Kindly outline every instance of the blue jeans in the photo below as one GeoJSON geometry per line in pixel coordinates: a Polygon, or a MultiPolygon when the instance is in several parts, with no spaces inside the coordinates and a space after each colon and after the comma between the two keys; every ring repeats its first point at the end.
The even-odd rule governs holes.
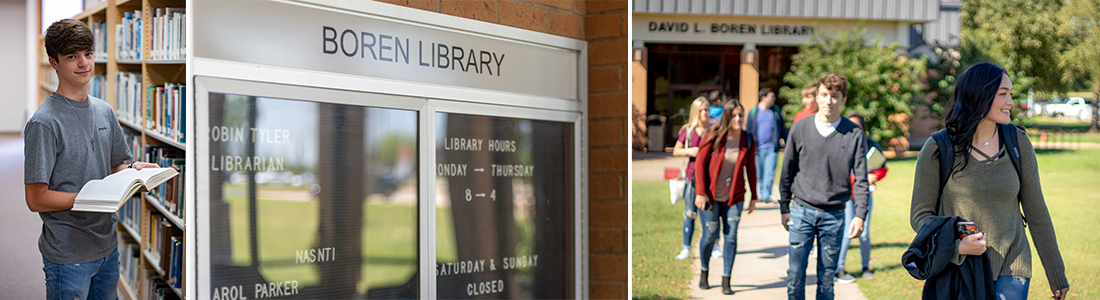
{"type": "Polygon", "coordinates": [[[816,300],[832,300],[834,296],[833,286],[843,229],[843,211],[827,212],[805,207],[791,201],[789,237],[790,245],[788,250],[789,264],[787,285],[788,299],[793,300],[805,300],[805,279],[809,253],[814,244],[815,236],[820,244],[817,260],[817,289],[816,300]]]}
{"type": "MultiPolygon", "coordinates": [[[[682,245],[684,249],[690,249],[695,227],[695,218],[687,216],[689,212],[698,217],[698,209],[695,205],[696,193],[693,185],[690,180],[689,183],[685,188],[684,203],[685,207],[683,215],[683,223],[682,227],[683,237],[683,241],[682,245]]],[[[701,252],[705,254],[710,252],[701,252]]]]}
{"type": "Polygon", "coordinates": [[[756,153],[756,169],[758,181],[758,189],[760,200],[768,200],[771,198],[772,184],[773,186],[777,160],[777,153],[772,149],[765,149],[756,153]]]}
{"type": "Polygon", "coordinates": [[[101,300],[117,300],[117,286],[120,274],[119,253],[117,249],[104,258],[92,262],[77,264],[56,264],[44,259],[43,260],[46,283],[46,291],[47,299],[56,300],[80,299],[101,300]]]}
{"type": "Polygon", "coordinates": [[[737,250],[737,232],[744,203],[743,201],[730,207],[726,202],[716,202],[701,213],[701,221],[703,225],[702,230],[703,230],[700,248],[701,263],[703,271],[709,269],[709,263],[712,256],[708,254],[710,249],[715,248],[715,243],[718,238],[718,229],[720,224],[724,224],[721,229],[724,240],[723,250],[724,270],[723,276],[730,276],[737,250]]]}
{"type": "Polygon", "coordinates": [[[1011,276],[1003,275],[998,277],[995,283],[995,289],[996,299],[1003,300],[1026,300],[1028,295],[1030,279],[1016,276],[1011,276]]]}
{"type": "MultiPolygon", "coordinates": [[[[863,229],[862,233],[859,238],[860,242],[860,247],[862,267],[865,269],[869,269],[870,254],[872,245],[870,240],[869,229],[873,204],[872,194],[868,194],[868,201],[867,214],[864,220],[863,229]]],[[[845,266],[846,256],[848,250],[850,246],[851,239],[846,238],[852,234],[848,230],[855,215],[855,207],[853,199],[849,199],[846,203],[844,224],[845,232],[841,245],[837,270],[843,270],[845,266]]]]}
{"type": "MultiPolygon", "coordinates": [[[[695,227],[695,219],[699,217],[698,210],[694,202],[696,198],[694,184],[692,181],[685,189],[685,194],[684,199],[685,209],[683,215],[684,219],[682,227],[683,239],[682,247],[685,249],[690,249],[695,227]],[[687,216],[689,212],[695,215],[695,218],[687,216]]],[[[700,251],[700,255],[709,254],[712,250],[700,251]]]]}

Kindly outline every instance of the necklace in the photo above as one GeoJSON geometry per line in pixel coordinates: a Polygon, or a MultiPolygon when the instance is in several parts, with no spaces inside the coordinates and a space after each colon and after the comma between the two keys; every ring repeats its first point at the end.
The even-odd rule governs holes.
{"type": "Polygon", "coordinates": [[[996,134],[997,132],[997,130],[996,127],[993,133],[990,137],[983,145],[988,145],[990,141],[991,141],[996,134]]]}
{"type": "MultiPolygon", "coordinates": [[[[75,108],[69,101],[73,101],[68,99],[64,99],[65,103],[68,104],[80,121],[82,127],[85,123],[80,115],[75,108]]],[[[85,128],[85,132],[87,133],[90,143],[93,152],[94,150],[94,137],[88,128],[85,128]]],[[[92,127],[94,127],[94,122],[95,108],[89,102],[89,106],[92,108],[92,119],[93,117],[92,127]]]]}

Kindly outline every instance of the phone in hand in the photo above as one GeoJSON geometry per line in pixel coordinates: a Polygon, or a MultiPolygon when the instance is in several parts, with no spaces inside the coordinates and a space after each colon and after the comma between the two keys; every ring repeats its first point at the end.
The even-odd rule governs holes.
{"type": "Polygon", "coordinates": [[[974,222],[958,222],[957,225],[959,238],[963,238],[969,235],[974,234],[979,232],[974,222]]]}

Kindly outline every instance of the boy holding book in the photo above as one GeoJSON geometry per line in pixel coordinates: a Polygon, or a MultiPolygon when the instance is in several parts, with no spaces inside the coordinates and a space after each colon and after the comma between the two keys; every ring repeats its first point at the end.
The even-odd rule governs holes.
{"type": "Polygon", "coordinates": [[[44,102],[27,123],[24,131],[25,143],[25,191],[27,207],[34,212],[38,212],[43,222],[43,230],[38,243],[43,259],[48,299],[117,299],[117,283],[119,279],[119,266],[115,228],[117,223],[111,213],[76,212],[71,210],[78,193],[85,183],[131,167],[138,169],[159,166],[151,163],[136,162],[129,165],[125,163],[131,155],[112,107],[104,101],[87,94],[87,84],[94,75],[93,36],[91,29],[84,23],[70,18],[53,23],[46,32],[45,45],[51,66],[57,71],[59,84],[56,91],[44,102]]]}

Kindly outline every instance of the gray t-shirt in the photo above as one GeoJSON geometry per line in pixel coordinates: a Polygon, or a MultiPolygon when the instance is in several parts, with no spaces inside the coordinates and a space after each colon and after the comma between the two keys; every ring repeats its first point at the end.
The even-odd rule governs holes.
{"type": "MultiPolygon", "coordinates": [[[[123,163],[132,157],[129,148],[123,138],[122,130],[111,106],[102,100],[90,96],[86,102],[73,101],[54,92],[28,121],[25,130],[25,184],[38,183],[47,183],[49,190],[76,194],[89,180],[101,179],[109,175],[112,167],[123,163]]],[[[39,241],[39,249],[45,259],[58,264],[74,264],[90,262],[106,257],[117,247],[115,228],[118,220],[115,213],[78,212],[65,210],[39,213],[44,225],[39,241]]]]}

